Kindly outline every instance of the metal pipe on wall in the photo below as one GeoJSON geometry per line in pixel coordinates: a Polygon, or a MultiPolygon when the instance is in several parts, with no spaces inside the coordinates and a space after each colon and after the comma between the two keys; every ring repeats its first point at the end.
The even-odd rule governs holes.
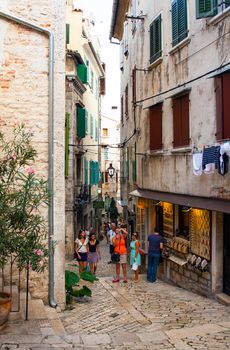
{"type": "Polygon", "coordinates": [[[54,34],[50,31],[31,22],[13,15],[4,11],[0,10],[0,18],[4,18],[10,21],[20,24],[24,25],[26,27],[45,34],[49,37],[49,126],[48,153],[49,161],[48,180],[48,184],[51,197],[48,213],[49,229],[48,233],[49,237],[49,247],[52,252],[49,259],[49,303],[52,308],[57,306],[54,296],[54,262],[53,247],[54,225],[54,201],[53,197],[54,179],[54,34]]]}

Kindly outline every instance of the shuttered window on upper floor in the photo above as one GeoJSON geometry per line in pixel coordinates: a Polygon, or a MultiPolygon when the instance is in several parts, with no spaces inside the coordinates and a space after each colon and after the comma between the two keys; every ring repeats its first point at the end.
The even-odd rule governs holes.
{"type": "Polygon", "coordinates": [[[77,136],[80,138],[84,138],[86,135],[86,112],[84,107],[83,109],[80,105],[76,105],[76,110],[77,128],[77,136]]]}
{"type": "Polygon", "coordinates": [[[70,24],[66,24],[66,44],[67,46],[70,42],[70,24]]]}
{"type": "Polygon", "coordinates": [[[129,92],[128,83],[125,89],[125,107],[124,105],[125,109],[125,115],[127,119],[129,115],[128,114],[129,101],[128,103],[129,96],[129,92]]]}
{"type": "Polygon", "coordinates": [[[162,22],[161,15],[159,15],[150,25],[150,63],[152,63],[162,55],[162,28],[161,30],[162,22]]]}
{"type": "Polygon", "coordinates": [[[229,99],[230,93],[230,72],[228,72],[215,78],[215,82],[216,104],[216,139],[218,140],[229,139],[230,137],[230,97],[229,99]]]}
{"type": "Polygon", "coordinates": [[[196,17],[197,19],[206,17],[210,17],[216,15],[218,12],[217,1],[219,0],[196,0],[196,17]]]}
{"type": "Polygon", "coordinates": [[[84,64],[78,64],[77,67],[77,75],[79,79],[80,79],[83,84],[89,83],[88,82],[88,67],[84,64]]]}
{"type": "Polygon", "coordinates": [[[86,134],[88,134],[88,112],[89,111],[85,110],[85,126],[86,134]]]}
{"type": "Polygon", "coordinates": [[[84,184],[87,186],[89,184],[88,173],[88,161],[85,157],[84,160],[84,184]]]}
{"type": "Polygon", "coordinates": [[[161,150],[162,148],[162,103],[150,107],[149,111],[150,127],[150,150],[161,150]]]}
{"type": "Polygon", "coordinates": [[[189,118],[189,94],[184,94],[186,95],[183,95],[173,99],[173,147],[179,147],[188,146],[190,142],[189,118]]]}
{"type": "Polygon", "coordinates": [[[187,37],[188,33],[187,22],[187,0],[173,0],[172,3],[172,46],[176,45],[180,42],[187,37]]]}
{"type": "Polygon", "coordinates": [[[121,96],[121,122],[123,125],[124,118],[123,120],[124,116],[124,105],[123,96],[121,96]]]}

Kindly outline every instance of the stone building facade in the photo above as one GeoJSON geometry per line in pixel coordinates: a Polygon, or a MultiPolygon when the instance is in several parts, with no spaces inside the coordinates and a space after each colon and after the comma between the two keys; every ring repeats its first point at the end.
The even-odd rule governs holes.
{"type": "Polygon", "coordinates": [[[146,248],[148,234],[157,226],[164,236],[169,255],[161,267],[162,278],[202,294],[226,299],[230,292],[230,275],[229,266],[230,248],[229,244],[230,230],[230,200],[229,173],[227,169],[220,175],[214,165],[210,166],[205,157],[213,151],[222,152],[229,156],[228,143],[230,136],[230,107],[228,98],[230,82],[229,24],[230,8],[228,2],[216,1],[177,1],[124,1],[114,0],[110,38],[120,40],[121,54],[121,142],[125,144],[121,154],[124,167],[124,181],[121,193],[126,195],[126,210],[128,219],[134,211],[136,215],[136,228],[139,232],[142,246],[146,248]]]}
{"type": "Polygon", "coordinates": [[[74,247],[74,242],[80,229],[92,228],[99,231],[99,217],[96,211],[95,203],[98,199],[98,185],[100,181],[100,154],[99,150],[101,117],[101,96],[105,93],[103,88],[105,71],[100,58],[100,45],[98,39],[91,36],[92,25],[87,17],[85,18],[83,10],[78,3],[70,0],[67,5],[67,12],[66,19],[67,33],[66,52],[67,56],[66,65],[66,117],[69,121],[67,126],[66,154],[66,253],[69,257],[73,257],[74,247]]]}
{"type": "Polygon", "coordinates": [[[3,0],[0,4],[0,111],[0,120],[1,130],[10,133],[13,127],[24,123],[28,129],[33,130],[34,136],[33,141],[38,153],[38,159],[35,165],[36,171],[41,175],[49,179],[50,188],[54,194],[51,205],[45,214],[49,219],[49,241],[56,240],[56,246],[54,257],[51,257],[49,267],[49,283],[47,274],[34,279],[34,290],[37,295],[46,297],[49,293],[49,303],[53,306],[57,305],[64,306],[65,300],[65,285],[64,281],[65,259],[65,237],[64,233],[65,221],[65,204],[64,199],[65,195],[64,176],[64,149],[65,95],[64,91],[65,67],[64,63],[65,23],[65,0],[51,0],[32,1],[25,0],[3,0]]]}

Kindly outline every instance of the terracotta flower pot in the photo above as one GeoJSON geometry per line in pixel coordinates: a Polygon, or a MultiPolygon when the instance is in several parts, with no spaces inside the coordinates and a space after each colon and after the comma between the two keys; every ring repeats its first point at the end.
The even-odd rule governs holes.
{"type": "Polygon", "coordinates": [[[1,292],[0,293],[0,326],[4,325],[4,323],[6,323],[8,319],[9,314],[11,309],[11,298],[9,293],[1,292]]]}

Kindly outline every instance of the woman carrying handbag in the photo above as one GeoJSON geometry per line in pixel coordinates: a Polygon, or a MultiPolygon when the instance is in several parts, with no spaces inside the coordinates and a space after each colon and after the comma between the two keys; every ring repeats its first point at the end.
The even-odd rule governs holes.
{"type": "Polygon", "coordinates": [[[130,255],[130,264],[132,269],[134,273],[133,280],[134,282],[138,282],[139,272],[138,270],[140,265],[141,265],[141,258],[139,250],[140,246],[140,244],[138,240],[138,233],[134,233],[136,232],[132,233],[132,239],[130,243],[131,252],[130,255]]]}

